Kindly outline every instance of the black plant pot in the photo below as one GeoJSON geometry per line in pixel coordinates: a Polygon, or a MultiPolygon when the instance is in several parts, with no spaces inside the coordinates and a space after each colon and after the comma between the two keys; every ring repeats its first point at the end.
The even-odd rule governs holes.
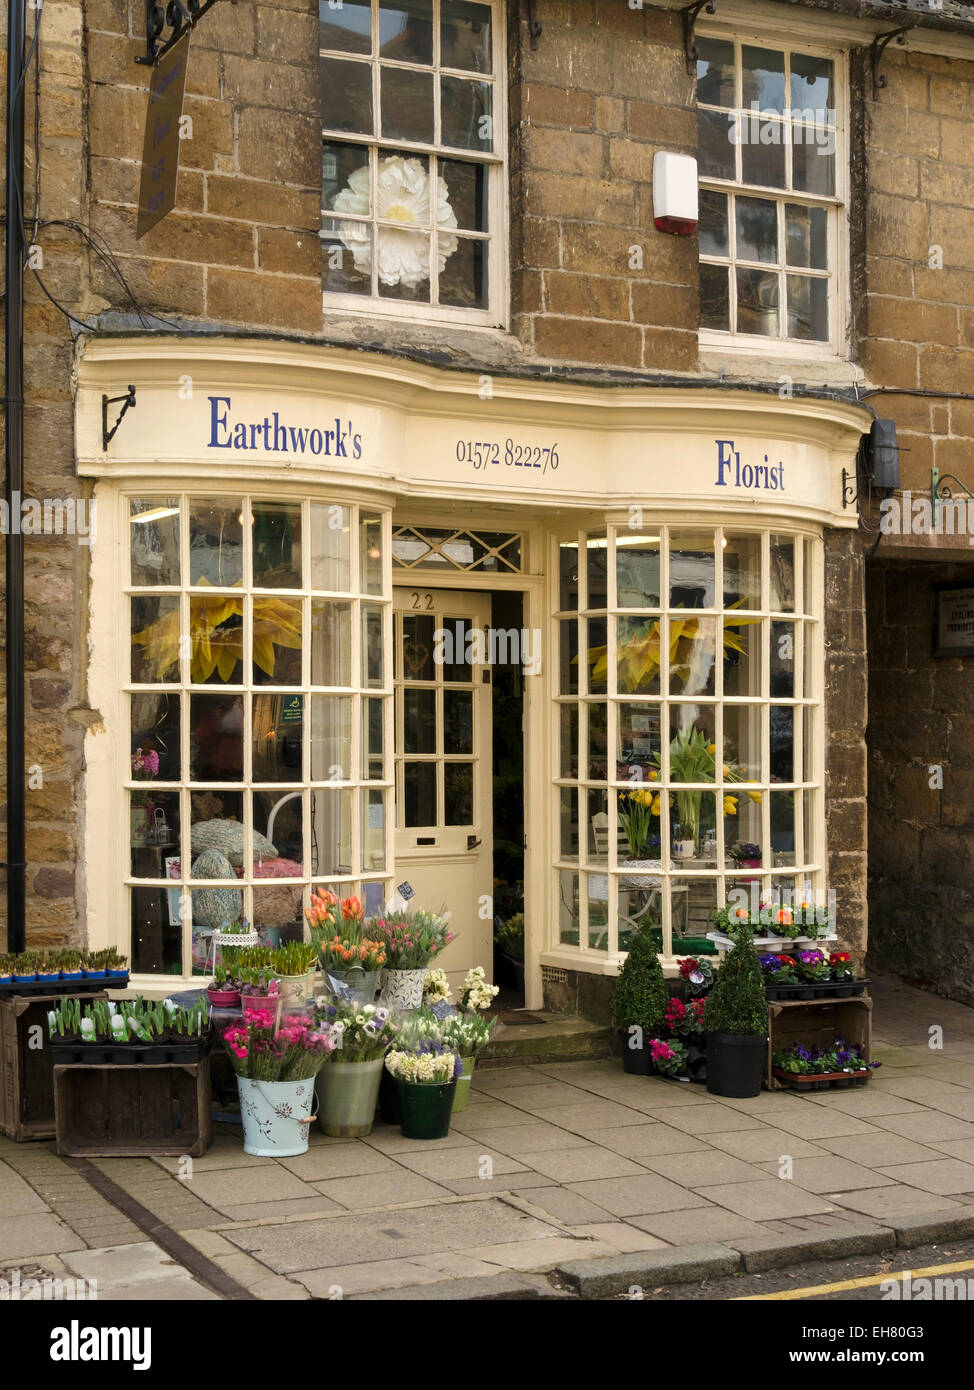
{"type": "Polygon", "coordinates": [[[767,1037],[762,1035],[741,1036],[707,1032],[707,1071],[706,1084],[708,1093],[735,1098],[755,1097],[760,1095],[767,1057],[767,1037]]]}
{"type": "Polygon", "coordinates": [[[690,1082],[702,1084],[707,1081],[707,1050],[705,1041],[698,1042],[691,1041],[687,1042],[687,1072],[690,1082]]]}
{"type": "Polygon", "coordinates": [[[397,1125],[401,1124],[401,1115],[397,1083],[387,1068],[383,1067],[380,1083],[379,1094],[379,1108],[382,1121],[387,1124],[397,1125]]]}
{"type": "Polygon", "coordinates": [[[653,1068],[652,1058],[648,1044],[645,1039],[641,1046],[636,1047],[630,1046],[633,1041],[627,1030],[619,1030],[624,1070],[627,1074],[646,1076],[652,1074],[653,1068]]]}

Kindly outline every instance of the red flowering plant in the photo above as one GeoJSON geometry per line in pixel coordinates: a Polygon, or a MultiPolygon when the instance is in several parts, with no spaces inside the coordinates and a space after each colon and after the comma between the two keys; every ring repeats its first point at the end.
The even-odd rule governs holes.
{"type": "Polygon", "coordinates": [[[664,1021],[671,1034],[677,1037],[689,1037],[701,1034],[703,1030],[703,1015],[706,1005],[706,999],[702,997],[691,1000],[686,1004],[679,998],[673,997],[668,1002],[664,1017],[664,1021]]]}
{"type": "Polygon", "coordinates": [[[227,1047],[234,1070],[238,1076],[256,1080],[279,1081],[303,1080],[313,1078],[338,1044],[338,1038],[333,1028],[325,1025],[317,1025],[307,1016],[300,1014],[289,1015],[275,1031],[273,1015],[267,1011],[255,1011],[243,1022],[234,1024],[223,1031],[222,1037],[227,1047]]]}
{"type": "Polygon", "coordinates": [[[660,1074],[670,1076],[678,1076],[684,1074],[687,1068],[687,1051],[684,1045],[675,1039],[668,1041],[655,1039],[650,1041],[649,1046],[651,1057],[656,1069],[660,1074]]]}
{"type": "Polygon", "coordinates": [[[856,979],[855,971],[849,952],[831,952],[828,959],[832,980],[838,982],[850,981],[856,979]]]}
{"type": "Polygon", "coordinates": [[[687,984],[691,995],[698,996],[705,994],[712,987],[714,980],[714,969],[712,963],[706,958],[687,958],[677,961],[681,977],[687,984]]]}

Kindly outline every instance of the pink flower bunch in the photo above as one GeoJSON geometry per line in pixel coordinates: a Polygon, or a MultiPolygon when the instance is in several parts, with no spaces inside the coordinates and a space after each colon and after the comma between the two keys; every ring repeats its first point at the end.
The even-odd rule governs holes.
{"type": "Polygon", "coordinates": [[[272,1015],[264,1011],[247,1017],[242,1024],[234,1024],[224,1030],[223,1034],[236,1074],[250,1078],[277,1081],[307,1079],[314,1076],[338,1042],[337,1035],[330,1029],[318,1027],[305,1015],[288,1015],[275,1034],[272,1015]]]}
{"type": "Polygon", "coordinates": [[[654,1062],[665,1061],[672,1059],[676,1055],[671,1047],[666,1043],[660,1040],[655,1039],[650,1041],[649,1047],[652,1058],[654,1062]]]}
{"type": "Polygon", "coordinates": [[[140,747],[131,756],[131,765],[133,776],[136,780],[148,780],[156,776],[159,771],[159,756],[157,751],[152,749],[145,751],[140,747]]]}

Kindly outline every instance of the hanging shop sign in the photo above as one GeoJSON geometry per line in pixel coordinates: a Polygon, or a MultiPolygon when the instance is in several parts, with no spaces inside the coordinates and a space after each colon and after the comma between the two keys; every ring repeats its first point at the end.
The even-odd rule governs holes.
{"type": "Polygon", "coordinates": [[[139,240],[175,206],[179,156],[181,118],[189,51],[190,35],[187,31],[183,38],[174,44],[153,69],[149,93],[144,140],[138,216],[136,236],[139,240]]]}

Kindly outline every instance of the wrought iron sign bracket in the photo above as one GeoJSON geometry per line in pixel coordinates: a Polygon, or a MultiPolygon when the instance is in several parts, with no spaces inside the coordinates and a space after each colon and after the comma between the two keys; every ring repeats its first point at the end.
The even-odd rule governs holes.
{"type": "Polygon", "coordinates": [[[888,75],[880,73],[879,69],[887,46],[894,39],[899,46],[903,46],[906,40],[906,36],[914,26],[904,26],[876,36],[870,46],[873,95],[873,101],[878,100],[879,91],[888,87],[888,75]]]}
{"type": "Polygon", "coordinates": [[[694,39],[694,29],[697,18],[702,9],[712,16],[716,11],[716,0],[695,0],[695,2],[682,9],[684,49],[687,71],[690,76],[695,74],[698,55],[694,39]]]}
{"type": "Polygon", "coordinates": [[[212,6],[217,0],[166,0],[163,4],[156,0],[145,0],[146,40],[146,56],[139,56],[134,60],[139,64],[153,66],[185,35],[212,6]],[[171,32],[167,38],[162,37],[168,28],[171,32]]]}
{"type": "Polygon", "coordinates": [[[103,451],[107,451],[108,446],[117,431],[122,420],[128,409],[136,407],[136,389],[135,385],[129,385],[126,394],[118,397],[110,398],[105,395],[102,396],[102,443],[103,451]],[[108,407],[122,402],[120,411],[111,429],[108,428],[108,407]]]}
{"type": "Polygon", "coordinates": [[[932,520],[935,528],[938,522],[940,503],[946,501],[951,501],[954,496],[954,491],[947,480],[952,481],[967,498],[974,500],[974,492],[955,475],[947,473],[941,477],[940,470],[934,465],[931,469],[931,492],[932,520]]]}
{"type": "Polygon", "coordinates": [[[848,472],[844,467],[841,474],[842,482],[842,504],[844,509],[857,503],[859,495],[858,481],[856,475],[848,472]]]}
{"type": "Polygon", "coordinates": [[[537,19],[537,0],[527,0],[528,21],[528,28],[530,39],[530,46],[532,51],[536,51],[538,47],[538,41],[543,31],[542,23],[537,19]]]}

